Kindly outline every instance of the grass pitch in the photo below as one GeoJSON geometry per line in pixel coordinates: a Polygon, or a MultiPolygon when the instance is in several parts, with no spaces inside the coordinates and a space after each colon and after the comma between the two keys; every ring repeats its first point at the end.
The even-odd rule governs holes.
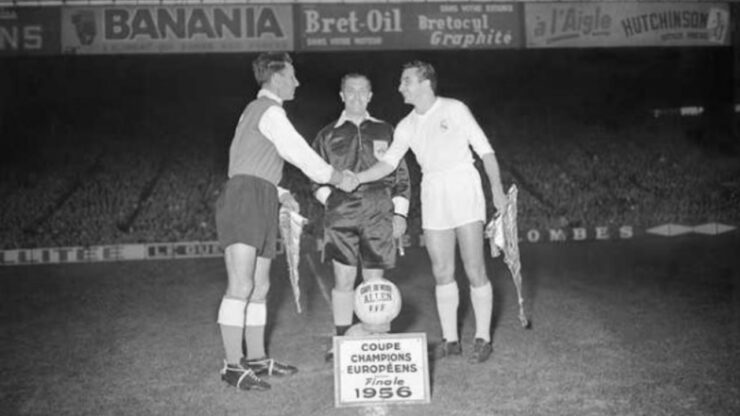
{"type": "MultiPolygon", "coordinates": [[[[740,275],[740,236],[735,235],[662,240],[522,245],[526,299],[535,328],[526,331],[518,325],[515,291],[504,265],[497,258],[488,265],[495,289],[494,354],[487,363],[472,366],[463,359],[431,363],[432,396],[430,405],[389,406],[386,413],[394,415],[734,415],[740,413],[740,275]]],[[[332,331],[331,312],[323,291],[332,284],[329,266],[302,261],[302,314],[297,314],[282,257],[274,263],[268,329],[270,355],[299,366],[301,372],[288,379],[269,379],[274,388],[268,392],[241,392],[228,388],[218,379],[223,350],[215,318],[225,283],[225,270],[221,259],[104,263],[80,265],[0,267],[0,415],[357,415],[364,411],[357,408],[334,409],[332,367],[322,361],[332,331]]],[[[422,248],[409,249],[389,277],[399,285],[405,302],[401,314],[393,323],[394,332],[425,331],[432,342],[440,339],[428,257],[422,248]]],[[[463,349],[469,351],[473,335],[473,320],[465,283],[460,272],[463,349]]]]}

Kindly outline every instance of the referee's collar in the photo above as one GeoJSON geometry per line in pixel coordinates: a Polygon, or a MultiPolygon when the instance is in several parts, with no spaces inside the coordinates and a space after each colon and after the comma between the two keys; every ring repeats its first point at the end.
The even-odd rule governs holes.
{"type": "MultiPolygon", "coordinates": [[[[335,124],[334,127],[338,127],[342,125],[346,122],[351,120],[347,117],[346,110],[343,110],[339,118],[335,124]]],[[[362,121],[368,120],[376,122],[377,122],[381,121],[373,117],[366,111],[360,123],[362,123],[362,121]]]]}

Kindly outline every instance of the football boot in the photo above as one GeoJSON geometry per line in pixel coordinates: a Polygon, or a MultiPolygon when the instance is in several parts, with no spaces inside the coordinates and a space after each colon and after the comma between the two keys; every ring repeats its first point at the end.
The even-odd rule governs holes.
{"type": "Polygon", "coordinates": [[[252,369],[247,368],[240,364],[228,364],[224,360],[224,366],[220,372],[222,380],[228,384],[241,390],[252,390],[263,391],[268,390],[271,388],[270,384],[259,378],[252,369]]]}
{"type": "Polygon", "coordinates": [[[480,338],[476,338],[474,342],[472,355],[468,358],[470,363],[481,363],[487,360],[490,356],[492,352],[492,343],[480,338]]]}
{"type": "Polygon", "coordinates": [[[440,359],[448,357],[456,356],[460,356],[462,354],[462,350],[461,345],[459,341],[447,342],[444,338],[441,342],[435,345],[431,352],[432,359],[440,359]]]}
{"type": "Polygon", "coordinates": [[[287,376],[292,375],[298,372],[297,368],[291,365],[283,363],[268,357],[264,357],[257,359],[250,359],[242,358],[241,363],[243,367],[251,369],[256,375],[261,376],[265,375],[272,376],[287,376]]]}

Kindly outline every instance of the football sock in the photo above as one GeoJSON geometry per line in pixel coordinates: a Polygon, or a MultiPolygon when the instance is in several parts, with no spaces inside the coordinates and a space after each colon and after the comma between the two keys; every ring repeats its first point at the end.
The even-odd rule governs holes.
{"type": "Polygon", "coordinates": [[[457,323],[457,313],[459,302],[459,292],[457,283],[453,281],[452,283],[435,286],[435,293],[437,304],[437,308],[442,329],[443,337],[447,342],[453,342],[458,340],[457,323]]]}
{"type": "Polygon", "coordinates": [[[246,308],[246,325],[244,329],[244,337],[246,342],[247,354],[247,359],[256,359],[266,357],[264,337],[267,311],[266,302],[258,302],[250,301],[246,308]]]}
{"type": "Polygon", "coordinates": [[[224,297],[220,305],[217,322],[219,322],[227,363],[232,364],[238,363],[242,356],[242,343],[245,318],[246,300],[224,297]]]}
{"type": "Polygon", "coordinates": [[[352,324],[354,308],[354,291],[339,291],[335,289],[332,289],[332,309],[334,322],[336,329],[338,335],[343,335],[352,324]]]}
{"type": "Polygon", "coordinates": [[[477,288],[471,286],[470,291],[471,301],[475,316],[476,328],[476,333],[475,337],[484,339],[486,342],[490,342],[490,328],[492,316],[493,302],[493,292],[490,280],[485,284],[477,288]]]}

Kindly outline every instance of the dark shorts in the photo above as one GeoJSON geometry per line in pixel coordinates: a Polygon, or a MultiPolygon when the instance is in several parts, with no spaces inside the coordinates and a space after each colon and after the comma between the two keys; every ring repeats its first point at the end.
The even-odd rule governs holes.
{"type": "Polygon", "coordinates": [[[223,249],[235,243],[242,243],[256,248],[258,257],[275,258],[278,229],[278,215],[279,203],[276,186],[265,180],[257,177],[245,175],[236,175],[226,182],[216,203],[216,223],[219,243],[223,249]]]}
{"type": "Polygon", "coordinates": [[[324,235],[324,260],[334,260],[345,265],[356,266],[372,269],[389,269],[395,267],[396,255],[396,247],[392,237],[393,221],[393,205],[389,190],[385,188],[373,190],[366,190],[349,194],[336,190],[331,193],[327,201],[324,222],[325,226],[324,235]]]}

